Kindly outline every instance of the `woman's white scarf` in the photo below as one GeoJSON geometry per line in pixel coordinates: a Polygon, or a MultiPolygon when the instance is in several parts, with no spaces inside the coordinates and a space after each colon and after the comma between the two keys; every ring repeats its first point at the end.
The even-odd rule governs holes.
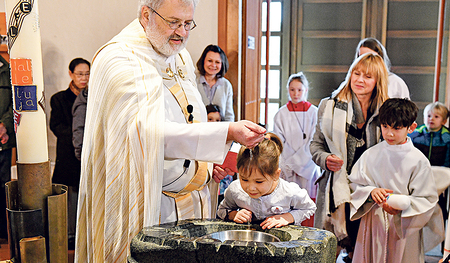
{"type": "MultiPolygon", "coordinates": [[[[345,207],[343,204],[350,201],[350,189],[347,177],[348,177],[346,168],[347,166],[347,124],[351,125],[353,114],[353,108],[352,101],[348,102],[346,112],[344,109],[336,108],[334,99],[331,99],[326,102],[326,105],[322,119],[321,129],[331,153],[335,155],[343,160],[343,164],[341,169],[330,176],[328,180],[332,180],[334,202],[337,209],[334,213],[331,213],[331,217],[327,217],[334,228],[333,230],[339,240],[347,236],[345,216],[345,207]]],[[[330,213],[329,209],[330,181],[328,181],[325,196],[325,206],[327,210],[327,213],[330,213]]]]}

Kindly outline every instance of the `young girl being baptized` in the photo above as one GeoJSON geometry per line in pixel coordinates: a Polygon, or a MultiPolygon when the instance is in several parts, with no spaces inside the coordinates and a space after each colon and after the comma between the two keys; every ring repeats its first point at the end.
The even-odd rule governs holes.
{"type": "Polygon", "coordinates": [[[301,188],[295,183],[286,181],[280,178],[279,157],[282,151],[282,143],[279,137],[272,133],[268,133],[265,140],[251,150],[242,146],[237,158],[237,166],[239,173],[239,181],[233,181],[229,186],[225,192],[224,200],[220,203],[217,214],[221,219],[233,221],[237,223],[244,223],[254,221],[263,221],[260,225],[263,229],[269,229],[273,227],[280,227],[293,223],[296,225],[300,225],[302,221],[311,217],[314,213],[316,209],[315,204],[308,195],[307,191],[301,188]]]}

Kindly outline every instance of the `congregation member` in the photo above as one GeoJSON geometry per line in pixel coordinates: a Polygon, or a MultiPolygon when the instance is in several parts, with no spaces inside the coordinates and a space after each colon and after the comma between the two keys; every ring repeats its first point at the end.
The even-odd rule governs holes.
{"type": "Polygon", "coordinates": [[[449,114],[447,107],[442,102],[433,102],[426,106],[423,112],[423,116],[424,124],[416,128],[414,132],[409,135],[411,138],[413,143],[429,160],[432,165],[450,167],[450,132],[447,127],[443,126],[446,124],[449,114]]]}
{"type": "Polygon", "coordinates": [[[50,128],[57,139],[56,156],[55,167],[53,173],[52,182],[65,185],[69,187],[68,192],[68,244],[70,249],[74,249],[75,243],[78,189],[80,177],[81,163],[75,156],[75,150],[72,141],[73,134],[72,129],[73,116],[72,115],[72,107],[76,98],[88,85],[90,70],[90,62],[82,58],[74,58],[69,65],[69,74],[71,81],[68,88],[53,95],[50,101],[51,108],[50,121],[50,128]]]}
{"type": "Polygon", "coordinates": [[[14,128],[13,109],[13,101],[10,73],[10,64],[0,55],[0,192],[0,239],[8,239],[6,210],[7,206],[5,184],[11,180],[11,168],[13,152],[13,148],[16,147],[16,140],[14,128]]]}
{"type": "Polygon", "coordinates": [[[72,141],[74,147],[75,153],[76,158],[81,161],[81,154],[83,142],[84,132],[86,113],[87,102],[88,96],[88,89],[87,87],[83,90],[82,90],[75,100],[72,109],[73,122],[72,123],[72,130],[73,134],[72,141]]]}
{"type": "Polygon", "coordinates": [[[315,133],[310,145],[313,161],[325,171],[318,180],[319,185],[316,202],[317,208],[314,220],[314,226],[332,231],[337,237],[339,246],[347,251],[347,261],[351,260],[356,239],[359,221],[350,221],[350,188],[347,178],[354,164],[365,150],[378,143],[381,137],[381,133],[378,121],[378,109],[387,98],[387,79],[388,73],[383,60],[380,56],[374,53],[367,53],[358,57],[351,65],[344,81],[337,90],[332,93],[331,97],[323,99],[319,104],[318,117],[315,133]]]}
{"type": "Polygon", "coordinates": [[[229,67],[228,59],[224,51],[218,45],[208,45],[203,51],[201,56],[197,62],[198,75],[197,78],[197,86],[202,98],[204,104],[207,105],[212,104],[217,105],[220,107],[224,121],[230,122],[235,121],[235,116],[233,108],[233,88],[231,84],[224,76],[227,72],[229,67]]]}
{"type": "Polygon", "coordinates": [[[385,48],[377,39],[373,38],[366,38],[361,40],[357,46],[355,55],[355,59],[361,55],[370,52],[374,52],[378,54],[382,57],[388,71],[388,96],[391,98],[409,98],[410,96],[408,87],[404,80],[397,75],[391,72],[391,63],[385,48]]]}

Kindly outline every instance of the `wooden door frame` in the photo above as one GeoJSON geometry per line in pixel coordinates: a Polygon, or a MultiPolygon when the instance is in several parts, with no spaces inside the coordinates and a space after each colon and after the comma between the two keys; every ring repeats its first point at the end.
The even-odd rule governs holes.
{"type": "Polygon", "coordinates": [[[231,82],[233,89],[234,110],[236,116],[236,120],[244,119],[259,123],[260,90],[260,68],[261,52],[260,48],[261,34],[261,0],[218,0],[218,44],[226,52],[230,65],[229,70],[225,77],[231,82]],[[254,37],[255,43],[255,49],[248,49],[248,36],[254,37]]]}

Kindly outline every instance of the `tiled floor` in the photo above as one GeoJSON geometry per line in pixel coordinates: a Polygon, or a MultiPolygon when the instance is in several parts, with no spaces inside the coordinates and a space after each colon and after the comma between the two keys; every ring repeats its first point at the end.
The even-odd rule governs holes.
{"type": "Polygon", "coordinates": [[[6,239],[0,239],[0,260],[3,260],[10,259],[10,256],[8,243],[6,239]]]}
{"type": "MultiPolygon", "coordinates": [[[[440,254],[439,250],[433,249],[435,250],[433,250],[429,252],[425,255],[425,263],[438,263],[442,256],[437,256],[437,254],[440,254]]],[[[336,263],[344,263],[343,259],[341,258],[347,254],[343,251],[342,250],[336,261],[336,263]]]]}
{"type": "MultiPolygon", "coordinates": [[[[0,239],[0,263],[8,262],[7,260],[11,259],[10,258],[10,254],[9,247],[8,243],[6,239],[0,239]]],[[[69,250],[68,253],[68,263],[73,263],[74,261],[74,250],[69,250]]]]}
{"type": "Polygon", "coordinates": [[[425,263],[438,263],[440,259],[442,259],[441,245],[438,245],[437,247],[426,253],[425,258],[425,263]]]}
{"type": "MultiPolygon", "coordinates": [[[[7,263],[10,258],[9,246],[6,239],[0,239],[0,263],[7,263]]],[[[438,262],[441,258],[441,257],[430,255],[426,255],[425,258],[425,263],[438,263],[438,262]]],[[[69,250],[68,253],[68,261],[69,263],[73,263],[74,261],[74,250],[69,250]]],[[[337,259],[336,263],[343,263],[342,258],[342,254],[346,252],[341,252],[341,253],[337,259]]]]}

